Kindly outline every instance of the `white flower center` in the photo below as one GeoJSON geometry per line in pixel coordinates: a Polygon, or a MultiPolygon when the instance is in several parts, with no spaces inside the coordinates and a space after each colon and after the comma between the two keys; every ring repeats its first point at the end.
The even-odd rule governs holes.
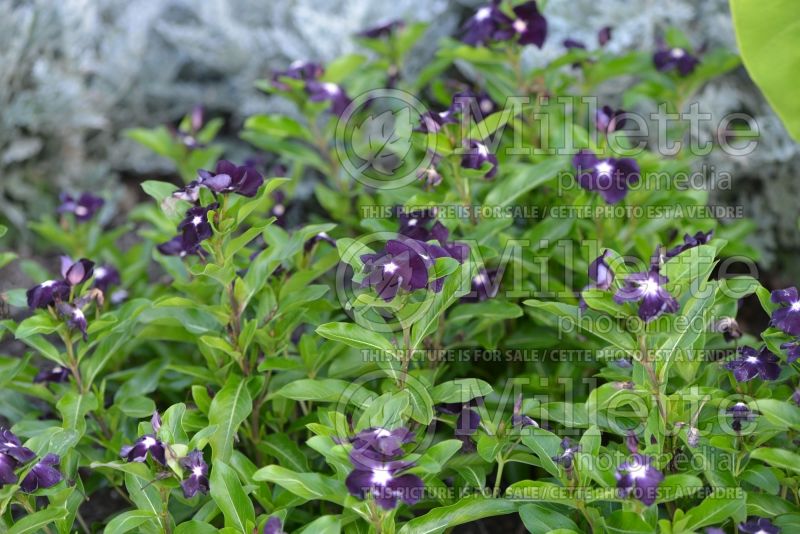
{"type": "Polygon", "coordinates": [[[607,161],[601,161],[595,166],[598,176],[610,177],[613,170],[612,165],[607,161]]]}
{"type": "Polygon", "coordinates": [[[7,447],[12,448],[18,447],[17,446],[17,445],[11,442],[7,442],[3,444],[7,447]]]}
{"type": "Polygon", "coordinates": [[[327,82],[322,84],[322,86],[326,93],[330,95],[337,95],[340,91],[340,89],[338,85],[334,83],[330,82],[327,82]]]}
{"type": "Polygon", "coordinates": [[[520,19],[518,19],[514,21],[512,25],[514,29],[517,33],[522,33],[526,31],[527,29],[527,23],[520,19]]]}
{"type": "Polygon", "coordinates": [[[631,478],[635,480],[646,477],[647,471],[647,467],[639,463],[631,465],[628,472],[631,478]]]}
{"type": "Polygon", "coordinates": [[[94,275],[96,279],[100,279],[104,278],[107,274],[107,270],[103,267],[99,267],[94,271],[94,275]]]}
{"type": "Polygon", "coordinates": [[[657,281],[649,278],[642,283],[643,292],[647,295],[654,295],[658,292],[660,287],[657,281]]]}
{"type": "Polygon", "coordinates": [[[194,477],[199,477],[203,475],[203,470],[202,466],[197,465],[199,466],[194,466],[192,469],[192,473],[194,477]]]}
{"type": "Polygon", "coordinates": [[[476,143],[476,148],[478,152],[479,155],[484,156],[484,157],[489,155],[489,151],[485,144],[480,143],[476,143]]]}
{"type": "Polygon", "coordinates": [[[389,274],[393,274],[398,270],[399,266],[393,262],[390,262],[384,265],[384,273],[389,274]]]}
{"type": "Polygon", "coordinates": [[[480,286],[484,285],[488,283],[488,279],[487,275],[483,273],[480,273],[474,277],[472,281],[473,281],[473,284],[480,286]]]}
{"type": "Polygon", "coordinates": [[[155,439],[149,436],[147,436],[142,442],[144,446],[148,449],[152,447],[157,443],[155,439]]]}
{"type": "Polygon", "coordinates": [[[84,319],[85,317],[83,313],[80,309],[76,308],[73,312],[73,317],[76,319],[84,319]]]}
{"type": "Polygon", "coordinates": [[[48,288],[54,285],[56,281],[52,280],[48,280],[44,282],[41,285],[42,288],[48,288]]]}
{"type": "Polygon", "coordinates": [[[372,477],[371,479],[372,483],[385,487],[393,478],[391,474],[388,469],[381,467],[383,468],[376,468],[372,469],[372,477]]]}
{"type": "Polygon", "coordinates": [[[800,311],[800,300],[799,300],[791,303],[790,307],[791,311],[796,311],[794,312],[800,311]]]}
{"type": "Polygon", "coordinates": [[[278,216],[284,215],[285,211],[285,207],[281,204],[276,204],[273,208],[273,213],[278,216]]]}
{"type": "Polygon", "coordinates": [[[686,54],[685,50],[681,48],[677,47],[673,48],[672,48],[670,52],[670,56],[675,59],[679,59],[685,56],[686,54]]]}
{"type": "Polygon", "coordinates": [[[755,356],[750,356],[746,358],[746,361],[749,363],[758,363],[759,361],[757,357],[755,356]]]}
{"type": "Polygon", "coordinates": [[[476,12],[475,17],[476,20],[479,21],[485,20],[491,16],[491,8],[488,6],[486,6],[481,8],[476,12]]]}
{"type": "Polygon", "coordinates": [[[416,225],[418,222],[419,221],[415,218],[408,220],[408,226],[416,226],[416,225]]]}
{"type": "Polygon", "coordinates": [[[75,209],[75,214],[79,216],[84,216],[88,214],[88,210],[86,207],[82,206],[77,206],[75,209]]]}
{"type": "Polygon", "coordinates": [[[192,224],[195,226],[199,226],[202,222],[202,217],[198,216],[195,216],[192,220],[192,224]]]}
{"type": "Polygon", "coordinates": [[[53,373],[58,373],[62,372],[62,367],[58,366],[54,366],[52,370],[53,373]]]}
{"type": "Polygon", "coordinates": [[[390,431],[383,428],[380,428],[375,431],[375,436],[379,438],[386,437],[391,435],[390,431]]]}

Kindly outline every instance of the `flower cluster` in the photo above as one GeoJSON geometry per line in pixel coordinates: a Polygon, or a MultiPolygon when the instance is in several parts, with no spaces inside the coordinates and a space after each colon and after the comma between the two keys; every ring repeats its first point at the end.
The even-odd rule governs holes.
{"type": "MultiPolygon", "coordinates": [[[[37,456],[32,450],[22,445],[18,437],[9,430],[0,427],[0,488],[7,484],[17,484],[19,475],[14,471],[32,461],[37,456]]],[[[63,478],[59,470],[60,459],[58,455],[48,453],[30,468],[20,484],[22,491],[26,493],[32,493],[38,490],[52,487],[59,483],[63,478]]]]}
{"type": "Polygon", "coordinates": [[[583,149],[573,159],[573,164],[576,169],[577,181],[582,188],[594,192],[598,192],[607,203],[614,204],[622,200],[626,196],[629,186],[636,184],[641,177],[638,163],[633,158],[611,158],[599,159],[593,151],[583,149]]]}
{"type": "Polygon", "coordinates": [[[321,81],[325,69],[319,63],[296,61],[290,65],[288,69],[274,73],[272,80],[275,87],[282,90],[290,90],[291,86],[286,83],[283,79],[290,79],[300,81],[311,102],[330,102],[330,111],[339,117],[352,102],[342,87],[336,83],[321,81]]]}
{"type": "Polygon", "coordinates": [[[522,45],[532,44],[540,48],[542,47],[546,38],[548,26],[546,18],[539,12],[537,2],[532,0],[513,7],[513,16],[507,15],[499,5],[499,0],[493,0],[491,4],[482,7],[465,23],[463,41],[473,46],[477,46],[499,41],[507,41],[517,38],[517,42],[522,45]]]}
{"type": "Polygon", "coordinates": [[[410,442],[414,438],[409,431],[403,427],[392,430],[381,428],[372,428],[359,432],[352,440],[353,447],[350,454],[350,460],[354,468],[345,480],[350,495],[362,498],[371,497],[382,509],[389,510],[397,506],[398,500],[410,505],[414,504],[420,500],[425,485],[418,476],[405,472],[412,467],[414,463],[400,460],[403,455],[402,445],[410,442]]]}
{"type": "Polygon", "coordinates": [[[653,56],[653,63],[657,69],[662,72],[677,70],[680,75],[684,77],[690,75],[696,68],[699,64],[700,60],[686,49],[681,47],[674,47],[670,48],[663,48],[655,52],[653,56]]]}

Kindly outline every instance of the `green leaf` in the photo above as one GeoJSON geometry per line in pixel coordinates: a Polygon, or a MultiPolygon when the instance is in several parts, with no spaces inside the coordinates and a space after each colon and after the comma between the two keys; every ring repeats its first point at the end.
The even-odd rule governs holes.
{"type": "Polygon", "coordinates": [[[151,180],[143,181],[141,185],[144,192],[154,199],[160,204],[165,199],[172,196],[172,194],[178,189],[174,184],[167,182],[151,180]]]}
{"type": "Polygon", "coordinates": [[[751,459],[758,459],[770,465],[800,474],[800,455],[783,449],[765,447],[761,447],[754,450],[751,454],[751,459]]]}
{"type": "Polygon", "coordinates": [[[250,532],[255,526],[255,513],[253,503],[244,490],[235,470],[223,461],[214,460],[209,482],[210,494],[225,517],[225,526],[236,528],[239,532],[246,533],[250,532]]]}
{"type": "Polygon", "coordinates": [[[442,383],[434,387],[431,395],[435,404],[446,403],[465,403],[477,397],[483,397],[491,393],[493,389],[491,385],[482,380],[473,378],[467,378],[465,379],[458,379],[442,383]]]}
{"type": "Polygon", "coordinates": [[[369,399],[374,397],[366,390],[355,383],[337,379],[301,379],[289,383],[282,387],[275,395],[295,400],[322,402],[329,402],[350,401],[361,407],[369,399]]]}
{"type": "Polygon", "coordinates": [[[759,412],[770,422],[781,427],[785,430],[791,429],[800,430],[800,408],[787,402],[774,399],[761,399],[750,402],[750,408],[759,412]]]}
{"type": "Polygon", "coordinates": [[[517,512],[519,503],[509,500],[480,497],[467,497],[452,505],[436,508],[421,516],[413,519],[407,523],[400,529],[398,534],[438,534],[449,528],[481,519],[487,517],[499,516],[517,512]]]}
{"type": "Polygon", "coordinates": [[[705,526],[718,524],[721,523],[745,506],[745,497],[743,491],[739,497],[731,497],[724,495],[724,490],[722,496],[710,495],[697,506],[689,510],[685,515],[683,519],[684,524],[683,529],[687,531],[695,531],[705,526]]]}
{"type": "Polygon", "coordinates": [[[523,505],[519,508],[519,514],[522,521],[530,533],[535,534],[545,534],[557,529],[567,529],[579,531],[578,526],[570,519],[564,515],[544,505],[535,503],[523,505]]]}
{"type": "Polygon", "coordinates": [[[606,532],[620,534],[651,534],[656,531],[652,526],[647,523],[638,513],[630,511],[618,510],[610,514],[606,521],[606,532]]]}
{"type": "Polygon", "coordinates": [[[355,348],[376,350],[384,352],[395,352],[395,347],[384,336],[366,329],[354,323],[334,322],[319,325],[316,330],[317,334],[325,338],[340,342],[355,348]]]}
{"type": "Polygon", "coordinates": [[[145,522],[149,520],[157,519],[153,512],[148,510],[132,510],[118,515],[108,522],[103,534],[122,534],[137,528],[145,522]]]}
{"type": "Polygon", "coordinates": [[[68,513],[67,508],[57,507],[51,507],[44,510],[25,516],[14,524],[7,532],[7,534],[21,534],[38,532],[46,526],[66,517],[68,513]]]}
{"type": "Polygon", "coordinates": [[[131,499],[137,507],[141,510],[149,511],[156,516],[159,526],[163,529],[163,525],[161,513],[163,509],[163,504],[158,489],[146,480],[132,474],[126,472],[125,477],[125,486],[131,499]]]}
{"type": "Polygon", "coordinates": [[[738,45],[745,66],[752,79],[759,87],[794,139],[800,142],[800,101],[796,97],[796,89],[800,84],[800,56],[797,51],[800,50],[800,3],[794,0],[772,0],[768,2],[761,2],[757,0],[730,0],[731,8],[738,45]]]}
{"type": "Polygon", "coordinates": [[[217,528],[205,522],[194,520],[190,520],[182,523],[176,527],[173,534],[214,534],[220,531],[217,528]]]}
{"type": "Polygon", "coordinates": [[[215,464],[219,461],[228,461],[232,453],[234,440],[239,427],[252,410],[252,399],[247,386],[247,380],[232,373],[225,385],[214,398],[209,409],[209,425],[216,425],[217,429],[209,440],[212,448],[212,457],[215,464]]]}
{"type": "Polygon", "coordinates": [[[446,279],[441,291],[428,296],[427,307],[421,317],[415,319],[411,332],[411,348],[415,349],[421,345],[426,336],[435,330],[438,324],[439,318],[449,307],[471,291],[470,279],[464,280],[464,274],[471,273],[471,266],[470,262],[466,262],[446,279]]]}
{"type": "Polygon", "coordinates": [[[483,202],[484,206],[500,207],[512,204],[516,199],[543,184],[555,178],[561,170],[565,168],[567,162],[563,159],[554,157],[546,159],[543,163],[519,165],[509,165],[502,175],[496,182],[483,202]]]}
{"type": "Polygon", "coordinates": [[[289,438],[286,434],[280,433],[272,433],[263,437],[261,443],[269,454],[278,460],[280,464],[301,472],[309,470],[308,461],[306,457],[294,441],[289,438]]]}
{"type": "Polygon", "coordinates": [[[300,473],[275,465],[271,465],[258,470],[253,476],[253,480],[270,482],[280,486],[300,497],[307,500],[324,500],[343,505],[345,499],[348,494],[343,482],[315,473],[300,473]]]}

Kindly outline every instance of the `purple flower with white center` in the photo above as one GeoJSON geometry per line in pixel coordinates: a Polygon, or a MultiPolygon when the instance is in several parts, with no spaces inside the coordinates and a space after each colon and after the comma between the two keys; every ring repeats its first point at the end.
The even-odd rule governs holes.
{"type": "Polygon", "coordinates": [[[61,204],[56,211],[60,214],[68,213],[72,213],[78,222],[84,222],[90,220],[101,209],[104,204],[104,200],[89,193],[82,193],[77,199],[68,194],[61,194],[60,197],[61,204]]]}
{"type": "Polygon", "coordinates": [[[202,452],[198,450],[194,450],[179,461],[180,465],[189,472],[189,476],[180,482],[184,495],[188,499],[193,497],[199,492],[205,494],[209,492],[208,465],[204,460],[202,452]]]}
{"type": "Polygon", "coordinates": [[[71,374],[68,368],[60,366],[55,366],[51,368],[40,370],[34,378],[32,383],[60,383],[67,382],[71,374]]]}
{"type": "Polygon", "coordinates": [[[640,178],[640,169],[637,162],[631,158],[616,158],[599,159],[591,150],[581,150],[573,159],[573,164],[577,171],[577,179],[580,186],[585,189],[598,192],[608,204],[613,204],[619,202],[626,196],[629,186],[638,182],[640,178]]]}
{"type": "Polygon", "coordinates": [[[431,232],[428,228],[428,224],[436,219],[436,211],[434,208],[409,211],[408,212],[399,207],[397,215],[400,225],[398,233],[409,238],[421,241],[428,241],[431,237],[431,232]]]}
{"type": "Polygon", "coordinates": [[[539,12],[537,4],[535,0],[531,0],[513,8],[513,11],[517,18],[511,23],[512,28],[519,36],[518,42],[523,45],[533,44],[539,48],[542,47],[546,38],[548,26],[546,18],[539,12]]]}
{"type": "Polygon", "coordinates": [[[599,30],[598,35],[598,44],[602,47],[606,45],[610,41],[612,37],[612,27],[606,26],[599,30]]]}
{"type": "Polygon", "coordinates": [[[798,298],[798,291],[794,286],[789,288],[772,291],[771,296],[771,302],[783,305],[772,313],[770,324],[778,328],[789,335],[800,336],[800,298],[798,298]]]}
{"type": "Polygon", "coordinates": [[[197,247],[202,241],[209,238],[214,234],[210,223],[208,217],[209,212],[218,208],[218,203],[213,203],[208,206],[197,206],[187,210],[185,217],[178,226],[181,237],[183,250],[190,250],[197,247]]]}
{"type": "Polygon", "coordinates": [[[318,63],[299,60],[290,64],[289,68],[283,71],[277,71],[273,73],[272,80],[274,86],[283,90],[288,90],[290,87],[280,79],[283,78],[289,78],[306,82],[319,79],[324,74],[324,68],[318,63]]]}
{"type": "Polygon", "coordinates": [[[597,111],[595,121],[597,130],[603,133],[609,134],[625,127],[627,121],[623,116],[627,114],[623,109],[615,110],[609,106],[606,105],[597,111]]]}
{"type": "Polygon", "coordinates": [[[553,456],[551,460],[563,466],[568,473],[571,473],[573,468],[574,455],[581,450],[581,446],[577,445],[573,446],[569,438],[564,438],[561,443],[561,447],[563,451],[560,455],[553,456]]]}
{"type": "Polygon", "coordinates": [[[401,474],[414,464],[407,462],[400,461],[380,462],[362,462],[360,457],[350,456],[354,468],[345,481],[350,494],[363,499],[368,495],[372,496],[380,507],[386,510],[394,509],[399,501],[412,505],[419,501],[424,490],[424,481],[414,474],[401,474]]]}
{"type": "Polygon", "coordinates": [[[784,343],[779,347],[787,351],[787,363],[793,363],[800,358],[800,338],[793,341],[784,343]]]}
{"type": "Polygon", "coordinates": [[[275,516],[269,517],[264,526],[262,534],[286,534],[282,529],[282,524],[280,519],[275,516]]]}
{"type": "Polygon", "coordinates": [[[656,52],[653,57],[653,62],[658,71],[665,72],[677,69],[681,76],[687,76],[693,72],[700,62],[698,58],[693,55],[685,48],[677,47],[671,47],[673,48],[663,49],[656,52]]]}
{"type": "Polygon", "coordinates": [[[461,166],[464,168],[480,170],[486,162],[490,163],[491,167],[484,176],[485,179],[491,179],[497,174],[498,166],[498,159],[496,155],[490,152],[488,147],[484,143],[471,139],[467,141],[466,152],[462,155],[461,166]]]}
{"type": "Polygon", "coordinates": [[[477,274],[471,279],[471,288],[470,293],[461,298],[461,302],[481,302],[495,297],[499,290],[502,277],[502,272],[497,269],[491,269],[479,268],[477,274]]]}
{"type": "Polygon", "coordinates": [[[743,423],[749,422],[755,420],[755,414],[750,409],[748,405],[743,402],[738,402],[726,409],[726,415],[732,418],[731,427],[735,432],[740,433],[742,429],[743,423]]]}
{"type": "Polygon", "coordinates": [[[30,449],[21,445],[21,442],[17,436],[9,430],[4,428],[0,428],[0,453],[8,456],[20,464],[24,464],[34,459],[36,454],[30,449]]]}
{"type": "Polygon", "coordinates": [[[232,192],[248,197],[254,197],[257,193],[264,181],[263,176],[252,166],[244,165],[238,166],[227,160],[220,160],[216,166],[214,172],[207,171],[202,169],[198,171],[199,180],[195,183],[208,188],[215,193],[227,193],[232,192]]]}
{"type": "Polygon", "coordinates": [[[491,4],[482,7],[465,23],[462,41],[472,46],[478,46],[486,44],[490,41],[507,39],[514,35],[508,29],[512,21],[510,17],[503,13],[498,6],[498,0],[493,0],[491,4]]]}
{"type": "Polygon", "coordinates": [[[347,107],[350,105],[351,101],[341,86],[331,82],[310,81],[306,83],[305,90],[312,102],[321,102],[328,101],[331,103],[330,110],[334,115],[341,116],[347,107]]]}
{"type": "Polygon", "coordinates": [[[402,20],[395,20],[382,23],[367,29],[357,34],[358,37],[374,39],[391,36],[396,30],[399,30],[405,27],[405,22],[402,20]]]}
{"type": "Polygon", "coordinates": [[[67,325],[70,329],[77,330],[81,332],[84,340],[87,340],[87,332],[88,324],[85,315],[80,307],[60,301],[56,306],[59,315],[67,321],[67,325]]]}
{"type": "Polygon", "coordinates": [[[519,394],[515,400],[512,416],[512,426],[524,428],[531,426],[535,428],[539,428],[539,425],[529,416],[522,414],[522,405],[523,399],[522,394],[519,394]]]}
{"type": "Polygon", "coordinates": [[[683,238],[684,243],[669,250],[665,253],[666,258],[672,258],[685,251],[708,243],[713,238],[713,230],[706,232],[698,231],[693,235],[685,234],[683,238]]]}
{"type": "Polygon", "coordinates": [[[53,454],[48,454],[32,467],[20,484],[22,491],[26,493],[32,493],[40,489],[44,489],[52,487],[59,483],[63,478],[59,470],[60,456],[53,454]]]}
{"type": "Polygon", "coordinates": [[[154,436],[149,434],[140,437],[133,445],[122,446],[120,456],[130,462],[137,462],[141,463],[145,462],[149,453],[155,461],[162,465],[166,465],[165,445],[154,436]]]}
{"type": "Polygon", "coordinates": [[[663,313],[673,313],[678,311],[679,306],[678,301],[663,287],[669,282],[668,278],[660,274],[657,267],[652,267],[649,272],[637,273],[626,276],[623,285],[614,296],[614,301],[619,304],[626,302],[640,302],[638,315],[643,321],[648,322],[655,319],[663,313]]]}
{"type": "Polygon", "coordinates": [[[61,274],[65,282],[72,286],[76,286],[81,284],[90,278],[93,274],[94,263],[86,258],[82,258],[75,262],[67,256],[61,256],[61,274]]]}
{"type": "Polygon", "coordinates": [[[367,275],[362,282],[362,287],[374,287],[379,297],[388,302],[394,299],[399,289],[410,291],[425,288],[428,284],[428,267],[432,262],[425,244],[414,240],[389,240],[381,253],[363,255],[360,259],[364,262],[367,275]]]}
{"type": "Polygon", "coordinates": [[[391,430],[379,427],[365,429],[361,431],[352,438],[353,454],[374,452],[379,454],[382,457],[393,457],[403,454],[402,446],[413,441],[414,437],[412,433],[408,429],[401,427],[391,430]]]}
{"type": "Polygon", "coordinates": [[[468,112],[477,111],[478,113],[477,120],[481,120],[497,110],[498,106],[485,91],[476,92],[469,90],[454,93],[449,111],[453,115],[459,115],[466,111],[468,112]]]}
{"type": "Polygon", "coordinates": [[[181,236],[176,236],[168,241],[160,244],[156,248],[162,255],[183,257],[190,255],[198,254],[200,248],[199,243],[186,247],[181,236]]]}
{"type": "Polygon", "coordinates": [[[741,534],[778,534],[781,532],[780,528],[776,526],[768,519],[755,516],[750,518],[745,523],[740,523],[738,527],[741,534]]]}
{"type": "Polygon", "coordinates": [[[725,366],[728,369],[733,371],[734,378],[739,382],[746,382],[758,377],[764,380],[776,380],[780,374],[779,358],[774,354],[765,346],[758,350],[748,346],[744,346],[738,348],[738,355],[737,359],[727,362],[725,366]]]}
{"type": "Polygon", "coordinates": [[[93,285],[104,293],[106,293],[110,285],[121,285],[121,280],[119,272],[113,266],[105,264],[94,268],[94,280],[93,285]]]}
{"type": "Polygon", "coordinates": [[[45,309],[49,306],[57,302],[68,300],[70,295],[70,285],[66,282],[62,280],[48,280],[30,289],[26,292],[27,302],[28,306],[32,309],[40,308],[45,309]]]}
{"type": "Polygon", "coordinates": [[[617,470],[615,476],[617,480],[617,487],[621,497],[632,496],[648,506],[653,504],[657,497],[657,490],[664,477],[662,473],[652,465],[652,459],[640,454],[634,454],[631,460],[622,464],[617,470]]]}

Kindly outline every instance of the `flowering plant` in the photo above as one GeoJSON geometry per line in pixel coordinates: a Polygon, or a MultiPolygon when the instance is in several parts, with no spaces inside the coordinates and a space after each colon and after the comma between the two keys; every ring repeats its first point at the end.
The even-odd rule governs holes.
{"type": "Polygon", "coordinates": [[[434,533],[479,521],[507,530],[521,526],[532,532],[790,532],[800,524],[798,485],[800,298],[795,287],[768,289],[754,276],[735,274],[729,264],[755,255],[742,239],[751,231],[747,220],[720,220],[708,209],[706,192],[680,185],[698,158],[678,141],[696,132],[682,119],[648,145],[632,128],[649,105],[680,115],[704,82],[739,65],[734,54],[695,48],[678,31],[669,31],[656,54],[615,55],[606,49],[614,29],[603,28],[595,48],[570,40],[557,59],[534,69],[523,58],[547,42],[547,12],[536,2],[492,1],[470,14],[458,36],[441,41],[434,61],[416,74],[406,64],[425,26],[390,20],[358,34],[365,51],[323,65],[299,60],[259,85],[294,104],[297,113],[254,115],[240,134],[252,147],[254,157],[238,162],[213,141],[222,123],[195,110],[175,128],[133,129],[128,135],[175,162],[175,175],[140,183],[148,198],[124,213],[97,192],[65,194],[58,212],[31,224],[48,249],[43,265],[10,252],[0,255],[0,265],[17,262],[32,284],[3,292],[0,421],[0,525],[12,532],[272,533],[434,533]],[[612,81],[621,87],[621,100],[584,109],[574,103],[612,81]],[[769,315],[769,325],[736,321],[741,303],[769,315]]]}

